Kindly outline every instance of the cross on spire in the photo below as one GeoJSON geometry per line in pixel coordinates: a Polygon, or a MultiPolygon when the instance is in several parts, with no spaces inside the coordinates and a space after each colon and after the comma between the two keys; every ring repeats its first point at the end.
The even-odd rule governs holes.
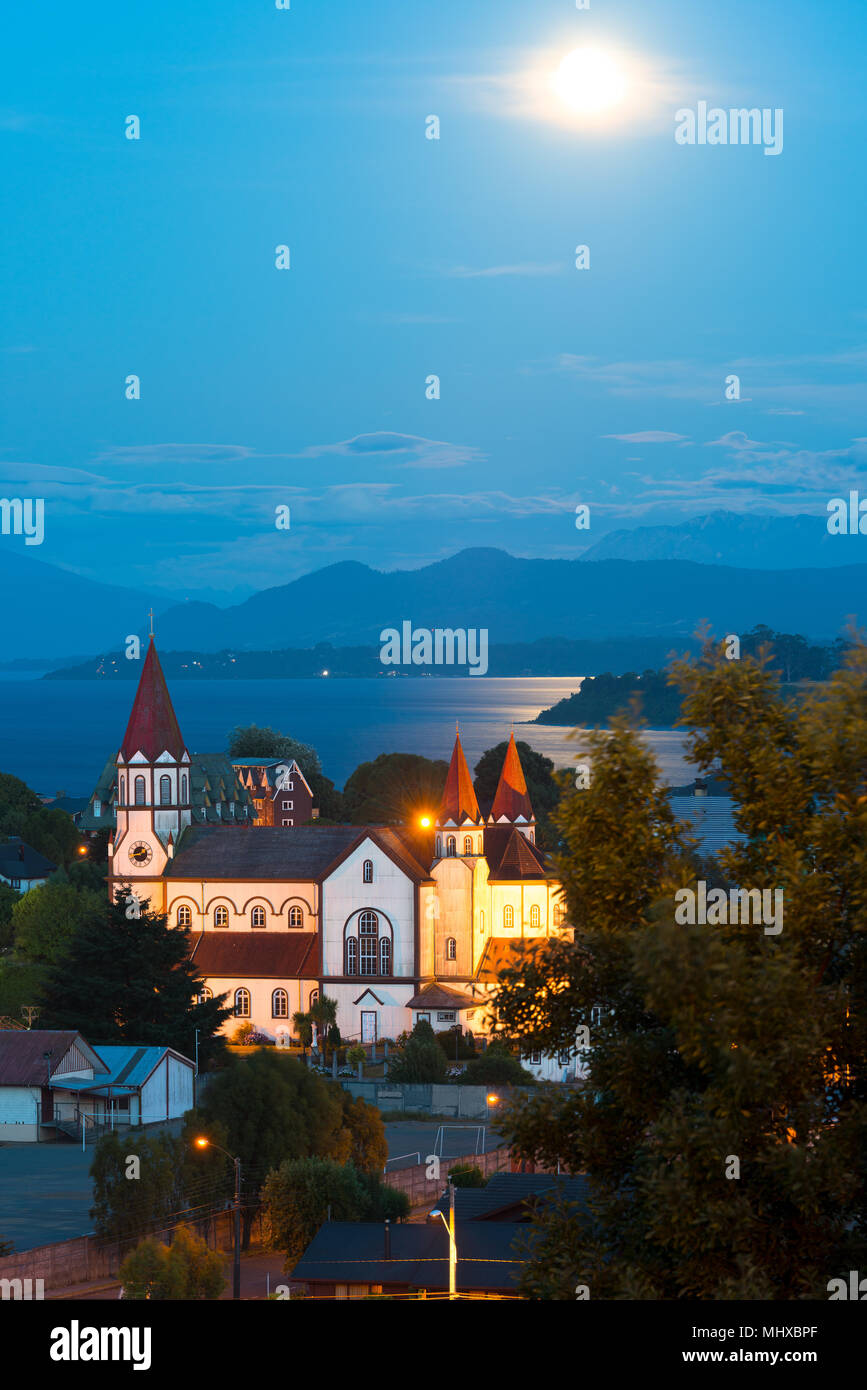
{"type": "Polygon", "coordinates": [[[152,639],[154,636],[154,622],[153,624],[154,615],[153,608],[148,609],[149,627],[149,635],[152,639]]]}

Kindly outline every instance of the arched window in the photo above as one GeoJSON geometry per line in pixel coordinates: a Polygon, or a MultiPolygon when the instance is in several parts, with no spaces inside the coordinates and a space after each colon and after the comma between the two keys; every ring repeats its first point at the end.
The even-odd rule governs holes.
{"type": "Polygon", "coordinates": [[[440,835],[436,835],[436,842],[435,857],[440,858],[442,855],[442,840],[440,835]]]}
{"type": "Polygon", "coordinates": [[[160,805],[171,805],[171,778],[167,775],[160,776],[160,805]]]}
{"type": "Polygon", "coordinates": [[[380,950],[380,975],[387,976],[391,974],[391,941],[387,936],[383,936],[380,940],[379,944],[380,950]]]}
{"type": "Polygon", "coordinates": [[[202,1001],[211,1000],[213,996],[211,989],[205,985],[203,985],[200,990],[200,998],[202,1001]]]}
{"type": "Polygon", "coordinates": [[[453,836],[449,836],[447,840],[447,844],[446,848],[448,857],[452,857],[456,855],[456,838],[453,836]]]}
{"type": "Polygon", "coordinates": [[[140,806],[146,805],[145,778],[142,776],[136,776],[134,784],[135,805],[140,806]]]}
{"type": "Polygon", "coordinates": [[[537,905],[532,905],[530,911],[530,927],[539,927],[541,924],[541,920],[540,907],[537,905]]]}
{"type": "Polygon", "coordinates": [[[378,969],[377,952],[378,933],[379,929],[378,917],[375,912],[368,910],[361,913],[359,921],[360,947],[360,974],[365,975],[375,975],[378,969]]]}
{"type": "Polygon", "coordinates": [[[506,905],[504,908],[504,914],[503,918],[504,928],[510,928],[514,927],[514,908],[510,905],[506,905]]]}
{"type": "Polygon", "coordinates": [[[279,988],[273,991],[272,996],[272,1018],[288,1018],[288,994],[285,989],[279,988]]]}
{"type": "Polygon", "coordinates": [[[235,1017],[246,1018],[250,1017],[250,993],[245,987],[237,988],[234,995],[234,1013],[235,1017]]]}
{"type": "Polygon", "coordinates": [[[192,914],[189,906],[182,905],[178,908],[177,917],[177,926],[183,928],[189,928],[192,924],[192,914]]]}
{"type": "Polygon", "coordinates": [[[364,861],[363,868],[363,883],[373,883],[373,862],[368,859],[364,861]]]}
{"type": "Polygon", "coordinates": [[[255,906],[252,910],[251,915],[251,926],[254,928],[260,928],[265,927],[266,923],[265,911],[263,907],[259,906],[255,906]]]}
{"type": "Polygon", "coordinates": [[[119,786],[119,803],[122,807],[126,802],[126,778],[121,776],[119,786]]]}
{"type": "Polygon", "coordinates": [[[553,924],[555,928],[559,928],[563,923],[565,919],[565,906],[561,903],[554,904],[553,915],[553,924]]]}
{"type": "Polygon", "coordinates": [[[456,960],[456,938],[447,938],[447,958],[450,962],[456,960]]]}
{"type": "Polygon", "coordinates": [[[309,1008],[311,1008],[318,1002],[320,993],[319,989],[316,988],[311,991],[309,999],[309,1008]]]}
{"type": "Polygon", "coordinates": [[[356,975],[358,972],[358,941],[356,937],[352,936],[346,938],[345,947],[345,973],[348,975],[356,975]]]}
{"type": "Polygon", "coordinates": [[[189,795],[188,786],[189,786],[187,774],[183,774],[181,781],[181,799],[183,805],[187,805],[189,800],[189,795]]]}
{"type": "Polygon", "coordinates": [[[299,906],[294,906],[289,909],[288,923],[291,928],[299,928],[303,926],[303,915],[302,910],[299,906]]]}
{"type": "Polygon", "coordinates": [[[464,856],[471,855],[473,852],[473,848],[472,837],[466,836],[464,839],[464,856]]]}
{"type": "Polygon", "coordinates": [[[224,928],[229,926],[229,916],[228,909],[224,906],[218,906],[214,912],[213,922],[215,928],[224,928]]]}

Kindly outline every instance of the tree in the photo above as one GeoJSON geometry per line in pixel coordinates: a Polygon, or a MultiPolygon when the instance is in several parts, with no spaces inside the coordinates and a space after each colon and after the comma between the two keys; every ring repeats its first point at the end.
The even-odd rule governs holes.
{"type": "Polygon", "coordinates": [[[336,1027],[337,1001],[325,995],[321,994],[310,1006],[308,1015],[311,1023],[316,1025],[318,1044],[325,1055],[327,1054],[328,1035],[332,1027],[336,1027]]]}
{"type": "Polygon", "coordinates": [[[176,1228],[171,1246],[154,1239],[143,1240],[123,1261],[119,1273],[125,1298],[136,1300],[204,1301],[218,1299],[226,1285],[223,1257],[217,1251],[211,1251],[205,1242],[186,1227],[176,1228]]]}
{"type": "MultiPolygon", "coordinates": [[[[224,1146],[231,1155],[240,1157],[248,1196],[255,1201],[267,1173],[285,1159],[329,1154],[338,1146],[343,1126],[342,1089],[329,1083],[295,1059],[266,1050],[233,1061],[211,1081],[195,1120],[220,1125],[226,1137],[224,1146]]],[[[248,1243],[253,1209],[247,1204],[244,1213],[244,1243],[248,1243]]]]}
{"type": "Polygon", "coordinates": [[[309,1013],[302,1011],[296,1011],[292,1017],[292,1022],[303,1048],[303,1054],[306,1059],[307,1049],[312,1045],[313,1031],[312,1020],[309,1013]]]}
{"type": "Polygon", "coordinates": [[[330,1219],[338,1221],[367,1221],[403,1218],[410,1210],[406,1195],[385,1186],[374,1174],[362,1175],[349,1163],[341,1164],[330,1158],[309,1157],[297,1160],[286,1160],[268,1176],[262,1195],[263,1222],[270,1247],[285,1250],[287,1273],[292,1269],[325,1220],[330,1219]]]}
{"type": "Polygon", "coordinates": [[[349,1092],[341,1089],[343,1113],[343,1142],[335,1148],[333,1156],[344,1162],[352,1163],[357,1171],[377,1175],[383,1172],[388,1158],[388,1145],[381,1113],[377,1107],[369,1104],[361,1097],[354,1099],[349,1092]]]}
{"type": "Polygon", "coordinates": [[[169,1135],[147,1134],[143,1131],[126,1132],[123,1136],[112,1130],[98,1139],[90,1169],[93,1186],[94,1203],[90,1211],[98,1235],[109,1240],[120,1241],[164,1225],[182,1200],[176,1172],[179,1156],[176,1142],[169,1135]]]}
{"type": "Polygon", "coordinates": [[[312,775],[321,774],[321,762],[315,749],[269,727],[252,726],[236,726],[229,735],[229,754],[233,757],[262,757],[266,759],[278,758],[287,761],[295,760],[309,782],[312,775]]]}
{"type": "Polygon", "coordinates": [[[13,910],[20,900],[20,894],[5,883],[0,883],[0,953],[9,950],[13,943],[14,931],[12,924],[13,910]]]}
{"type": "Polygon", "coordinates": [[[24,894],[18,901],[13,912],[14,947],[17,957],[39,964],[56,965],[68,950],[76,933],[87,922],[104,912],[106,903],[105,895],[90,889],[79,889],[69,882],[50,881],[24,894]]]}
{"type": "Polygon", "coordinates": [[[352,824],[416,825],[422,813],[435,811],[440,803],[449,766],[441,760],[433,761],[417,754],[393,753],[380,755],[374,760],[360,764],[346,782],[343,795],[345,813],[352,824]]]}
{"type": "Polygon", "coordinates": [[[43,1026],[77,1029],[94,1044],[128,1042],[169,1045],[189,1057],[195,1052],[194,1029],[199,1029],[199,1065],[205,1065],[224,1050],[218,1031],[232,1011],[222,1006],[226,995],[199,999],[200,982],[189,958],[189,941],[185,932],[168,924],[165,914],[150,911],[146,899],[132,910],[129,885],[119,887],[113,904],[104,903],[76,927],[64,956],[49,968],[45,979],[43,1026]]]}
{"type": "Polygon", "coordinates": [[[448,1174],[449,1182],[456,1187],[471,1188],[484,1188],[487,1184],[487,1179],[478,1166],[463,1164],[450,1169],[448,1174]]]}
{"type": "Polygon", "coordinates": [[[436,1039],[434,1031],[429,1023],[421,1019],[416,1025],[411,1034],[403,1040],[399,1039],[396,1053],[390,1061],[388,1075],[390,1080],[403,1083],[439,1083],[445,1081],[447,1066],[446,1056],[436,1039]]]}
{"type": "MultiPolygon", "coordinates": [[[[528,793],[537,821],[537,843],[542,850],[550,851],[556,848],[559,836],[552,817],[561,797],[565,779],[558,778],[552,760],[537,752],[521,739],[516,744],[525,778],[528,793]]],[[[493,803],[508,746],[508,742],[503,742],[483,753],[475,767],[474,786],[477,798],[483,810],[487,810],[493,803]]]]}
{"type": "Polygon", "coordinates": [[[458,1079],[461,1084],[474,1085],[535,1085],[534,1075],[527,1071],[503,1043],[495,1040],[490,1043],[483,1054],[470,1062],[458,1079]]]}
{"type": "Polygon", "coordinates": [[[743,921],[729,906],[718,925],[689,924],[684,892],[699,893],[653,761],[624,720],[592,743],[592,786],[568,797],[559,816],[565,845],[559,866],[576,938],[553,940],[505,975],[495,1001],[503,1027],[538,1048],[572,1047],[579,1027],[590,1027],[589,1080],[578,1092],[551,1089],[503,1114],[515,1153],[588,1176],[592,1200],[584,1208],[561,1201],[545,1206],[523,1286],[529,1297],[573,1299],[576,1282],[588,1283],[593,1298],[791,1299],[825,1297],[829,1274],[856,1268],[867,1256],[863,1191],[867,1174],[867,784],[867,652],[860,643],[826,687],[793,704],[759,660],[728,661],[708,642],[699,663],[677,662],[670,676],[684,692],[684,721],[693,728],[690,759],[704,772],[718,770],[729,782],[742,841],[719,855],[723,875],[741,888],[781,892],[785,918],[743,921]]]}

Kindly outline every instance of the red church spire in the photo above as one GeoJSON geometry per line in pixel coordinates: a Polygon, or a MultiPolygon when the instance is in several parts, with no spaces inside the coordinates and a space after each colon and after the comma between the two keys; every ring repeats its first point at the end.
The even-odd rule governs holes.
{"type": "Polygon", "coordinates": [[[470,821],[477,824],[481,818],[478,804],[458,732],[456,737],[439,813],[439,823],[444,824],[450,821],[457,825],[470,821]]]}
{"type": "Polygon", "coordinates": [[[185,746],[151,634],[148,648],[130,718],[120,751],[122,759],[127,762],[136,752],[142,752],[149,761],[154,761],[164,752],[171,753],[178,762],[185,753],[185,746]]]}
{"type": "Polygon", "coordinates": [[[532,821],[534,816],[514,736],[512,731],[491,812],[491,818],[495,822],[503,818],[510,822],[514,822],[521,818],[527,821],[532,821]]]}

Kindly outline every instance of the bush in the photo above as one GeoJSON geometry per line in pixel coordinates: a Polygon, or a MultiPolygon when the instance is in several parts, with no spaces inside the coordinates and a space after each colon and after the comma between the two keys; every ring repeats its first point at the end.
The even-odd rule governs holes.
{"type": "Polygon", "coordinates": [[[167,1246],[155,1239],[143,1240],[123,1261],[119,1273],[125,1298],[133,1300],[178,1300],[201,1301],[218,1299],[226,1284],[223,1268],[223,1257],[187,1228],[182,1226],[176,1230],[172,1246],[167,1246]]]}
{"type": "Polygon", "coordinates": [[[472,1165],[459,1165],[449,1170],[448,1179],[455,1187],[476,1188],[486,1187],[487,1179],[479,1167],[472,1165]]]}
{"type": "Polygon", "coordinates": [[[496,1042],[490,1043],[484,1054],[468,1064],[464,1072],[458,1079],[459,1084],[476,1085],[535,1085],[535,1077],[523,1068],[519,1059],[512,1054],[504,1043],[496,1042]]]}
{"type": "Polygon", "coordinates": [[[448,1061],[476,1059],[477,1054],[474,1044],[473,1035],[469,1031],[464,1035],[458,1024],[449,1029],[435,1034],[436,1040],[445,1052],[448,1061]]]}

